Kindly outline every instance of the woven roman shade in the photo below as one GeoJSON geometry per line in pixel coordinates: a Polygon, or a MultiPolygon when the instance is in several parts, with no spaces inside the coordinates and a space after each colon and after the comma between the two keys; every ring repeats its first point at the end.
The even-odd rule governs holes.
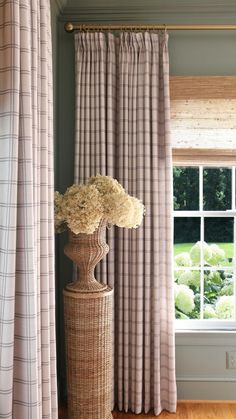
{"type": "Polygon", "coordinates": [[[236,162],[236,77],[221,77],[217,76],[189,77],[176,76],[171,78],[170,86],[171,104],[171,119],[173,159],[179,163],[197,163],[217,164],[215,163],[227,164],[236,162]]]}

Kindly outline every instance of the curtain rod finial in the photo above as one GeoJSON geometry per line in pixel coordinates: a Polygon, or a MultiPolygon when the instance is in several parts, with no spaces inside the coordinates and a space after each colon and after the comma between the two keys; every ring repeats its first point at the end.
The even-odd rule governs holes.
{"type": "Polygon", "coordinates": [[[65,30],[70,33],[73,32],[74,28],[74,27],[73,23],[69,22],[66,22],[64,26],[65,30]]]}

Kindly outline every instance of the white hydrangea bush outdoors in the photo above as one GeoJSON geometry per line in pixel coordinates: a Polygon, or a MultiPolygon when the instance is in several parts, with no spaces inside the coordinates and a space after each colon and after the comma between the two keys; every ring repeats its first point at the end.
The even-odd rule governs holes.
{"type": "Polygon", "coordinates": [[[233,275],[231,270],[224,270],[221,266],[228,263],[224,250],[220,248],[216,243],[208,245],[205,241],[201,249],[201,242],[197,242],[188,252],[183,252],[176,255],[174,260],[175,270],[175,291],[174,289],[176,318],[181,319],[200,319],[200,293],[201,279],[200,272],[201,258],[204,257],[204,311],[203,315],[204,319],[234,319],[234,292],[233,275]],[[185,267],[192,269],[184,270],[185,267]],[[210,270],[213,266],[215,270],[210,270]]]}

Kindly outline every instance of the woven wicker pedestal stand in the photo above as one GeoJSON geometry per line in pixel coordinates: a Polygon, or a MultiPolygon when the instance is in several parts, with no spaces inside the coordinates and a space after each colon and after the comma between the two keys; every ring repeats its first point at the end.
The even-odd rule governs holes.
{"type": "Polygon", "coordinates": [[[64,310],[66,345],[67,374],[68,408],[69,419],[112,419],[111,411],[112,407],[112,296],[113,290],[104,284],[98,283],[94,277],[94,268],[98,262],[108,251],[108,247],[105,241],[105,223],[101,223],[99,228],[91,235],[82,234],[74,235],[70,232],[70,240],[64,251],[79,267],[79,280],[68,285],[64,291],[64,310]]]}

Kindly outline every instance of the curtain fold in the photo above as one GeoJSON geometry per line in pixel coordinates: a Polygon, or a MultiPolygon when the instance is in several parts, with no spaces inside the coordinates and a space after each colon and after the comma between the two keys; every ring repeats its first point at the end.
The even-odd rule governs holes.
{"type": "Polygon", "coordinates": [[[54,227],[53,204],[54,192],[53,155],[52,74],[52,65],[50,4],[48,0],[40,0],[33,2],[28,0],[16,1],[5,0],[0,2],[0,118],[1,122],[0,139],[0,183],[1,187],[0,210],[0,418],[57,419],[57,392],[56,369],[54,272],[54,227]]]}
{"type": "MultiPolygon", "coordinates": [[[[74,159],[75,174],[74,179],[76,183],[81,183],[86,182],[87,178],[98,173],[107,174],[111,176],[115,176],[114,160],[116,156],[116,74],[116,43],[113,35],[109,33],[107,38],[103,33],[79,33],[75,35],[76,96],[75,99],[75,113],[76,117],[75,132],[75,161],[74,159]]],[[[107,241],[110,247],[109,258],[105,258],[96,268],[96,277],[106,283],[114,285],[114,231],[109,229],[107,241]]]]}
{"type": "Polygon", "coordinates": [[[75,148],[75,182],[84,182],[87,177],[97,173],[114,176],[121,182],[131,195],[135,195],[143,201],[146,207],[146,214],[143,225],[138,230],[131,230],[112,228],[112,237],[107,239],[111,249],[97,276],[103,281],[115,287],[115,326],[114,330],[115,352],[115,402],[120,410],[131,410],[136,413],[153,409],[156,416],[164,409],[174,412],[176,408],[176,400],[174,326],[174,310],[172,272],[172,169],[170,135],[168,37],[166,33],[125,33],[116,38],[113,34],[95,33],[79,33],[75,34],[76,54],[76,125],[75,148]]]}

